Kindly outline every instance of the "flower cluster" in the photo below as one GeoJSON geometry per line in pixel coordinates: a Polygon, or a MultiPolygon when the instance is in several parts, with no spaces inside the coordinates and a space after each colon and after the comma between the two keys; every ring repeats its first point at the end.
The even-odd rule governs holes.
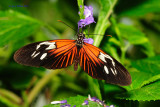
{"type": "MultiPolygon", "coordinates": [[[[50,103],[53,104],[66,104],[64,105],[59,106],[61,107],[71,107],[71,105],[69,104],[67,104],[67,100],[63,100],[61,101],[54,101],[50,103]]],[[[77,106],[72,106],[75,107],[77,106]]]]}
{"type": "MultiPolygon", "coordinates": [[[[81,104],[84,105],[89,105],[89,101],[97,102],[98,104],[104,107],[116,107],[113,105],[108,106],[103,102],[105,101],[102,101],[95,97],[91,97],[89,94],[87,100],[83,101],[85,102],[81,104]]],[[[59,106],[61,107],[71,107],[71,105],[69,104],[67,104],[67,100],[63,100],[61,101],[54,101],[50,103],[53,104],[66,104],[64,105],[59,106]]],[[[76,107],[76,105],[72,106],[75,107],[76,107]]]]}
{"type": "MultiPolygon", "coordinates": [[[[114,105],[107,106],[104,102],[105,101],[102,101],[95,97],[90,97],[92,96],[88,95],[88,100],[95,102],[96,102],[104,107],[114,107],[114,105]]],[[[83,105],[85,103],[84,101],[83,105]]],[[[86,104],[84,105],[89,105],[87,104],[86,104]]]]}
{"type": "MultiPolygon", "coordinates": [[[[85,26],[90,24],[93,23],[97,23],[94,21],[93,12],[93,7],[91,6],[84,6],[84,13],[85,19],[80,19],[80,21],[78,23],[78,30],[81,28],[85,27],[85,26]]],[[[93,44],[94,40],[91,38],[86,39],[88,38],[86,38],[82,40],[84,40],[84,42],[91,44],[93,44]]],[[[83,7],[81,6],[80,6],[81,8],[83,7]]]]}
{"type": "MultiPolygon", "coordinates": [[[[85,26],[90,24],[93,23],[97,23],[94,21],[93,12],[93,7],[91,6],[84,6],[84,13],[85,19],[80,19],[80,21],[78,23],[78,29],[81,28],[85,27],[85,26]]],[[[82,9],[82,6],[81,7],[82,9]]]]}

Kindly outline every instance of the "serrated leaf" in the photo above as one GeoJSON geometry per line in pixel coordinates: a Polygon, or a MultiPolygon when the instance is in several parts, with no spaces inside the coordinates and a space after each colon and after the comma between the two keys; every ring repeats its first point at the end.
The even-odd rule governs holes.
{"type": "Polygon", "coordinates": [[[7,11],[0,11],[0,29],[1,27],[0,32],[0,46],[3,46],[11,42],[14,42],[30,35],[38,28],[39,28],[41,24],[40,23],[40,22],[28,16],[22,14],[18,12],[11,10],[7,11]]]}
{"type": "Polygon", "coordinates": [[[133,5],[135,6],[131,8],[126,10],[127,11],[123,11],[120,15],[127,16],[131,16],[135,17],[139,16],[143,16],[148,13],[156,12],[160,12],[160,5],[159,0],[145,0],[140,3],[136,5],[133,5]]]}
{"type": "MultiPolygon", "coordinates": [[[[96,102],[90,101],[89,100],[89,105],[82,105],[82,104],[88,97],[77,95],[77,96],[64,99],[61,100],[67,100],[67,104],[70,104],[71,106],[72,107],[75,105],[77,106],[75,107],[89,107],[87,106],[94,107],[103,107],[96,102]]],[[[59,106],[63,104],[60,104],[56,105],[50,104],[48,105],[43,106],[46,107],[61,107],[59,106]]],[[[65,105],[65,104],[64,103],[64,105],[65,105]]]]}
{"type": "Polygon", "coordinates": [[[145,101],[156,100],[160,100],[160,87],[159,89],[160,85],[160,81],[158,81],[156,82],[151,84],[143,87],[139,89],[131,90],[133,91],[128,91],[128,92],[117,95],[116,98],[121,99],[131,100],[135,100],[142,101],[140,100],[145,101]]]}
{"type": "Polygon", "coordinates": [[[135,61],[134,61],[131,63],[133,67],[137,69],[135,72],[130,72],[131,74],[132,80],[132,84],[129,86],[125,86],[124,88],[128,90],[131,90],[140,88],[145,85],[155,81],[159,79],[160,79],[160,71],[159,73],[160,65],[160,56],[156,56],[154,57],[153,57],[141,60],[135,61]]]}
{"type": "Polygon", "coordinates": [[[119,29],[121,33],[121,36],[128,40],[131,44],[135,44],[135,45],[139,44],[143,44],[147,42],[148,42],[148,38],[144,36],[146,35],[139,30],[132,26],[130,26],[122,24],[118,24],[119,29]]]}

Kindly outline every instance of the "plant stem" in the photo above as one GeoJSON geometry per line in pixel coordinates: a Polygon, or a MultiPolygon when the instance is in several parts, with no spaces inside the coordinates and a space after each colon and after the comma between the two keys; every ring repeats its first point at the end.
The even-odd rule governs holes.
{"type": "Polygon", "coordinates": [[[52,71],[44,76],[43,78],[39,80],[39,81],[36,85],[31,91],[28,96],[28,97],[27,101],[29,105],[35,98],[46,84],[53,78],[53,76],[57,75],[59,72],[59,70],[56,70],[52,71]]]}
{"type": "Polygon", "coordinates": [[[84,19],[84,13],[83,15],[84,11],[84,0],[77,0],[80,13],[80,15],[79,13],[80,19],[84,19]]]}
{"type": "MultiPolygon", "coordinates": [[[[103,7],[102,6],[101,11],[99,15],[97,24],[94,32],[95,34],[99,34],[104,35],[104,34],[106,30],[110,25],[110,23],[108,19],[109,19],[109,17],[111,14],[115,5],[117,2],[117,0],[114,0],[112,4],[111,5],[111,1],[110,0],[106,0],[108,1],[109,4],[110,2],[110,6],[108,6],[109,10],[106,12],[104,11],[107,11],[103,9],[107,7],[103,7]]],[[[94,36],[94,45],[98,47],[99,47],[100,44],[103,38],[103,36],[94,36]]],[[[100,1],[102,2],[102,0],[100,1]]],[[[100,4],[102,5],[104,4],[100,4]]]]}
{"type": "Polygon", "coordinates": [[[14,102],[18,104],[21,104],[22,103],[22,99],[20,97],[13,93],[5,89],[0,88],[0,95],[2,95],[14,102]]]}

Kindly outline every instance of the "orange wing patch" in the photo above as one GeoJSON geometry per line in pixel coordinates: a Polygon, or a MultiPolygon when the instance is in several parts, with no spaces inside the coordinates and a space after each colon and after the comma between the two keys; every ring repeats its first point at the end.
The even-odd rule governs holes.
{"type": "Polygon", "coordinates": [[[68,66],[73,64],[74,60],[75,57],[77,53],[77,49],[75,40],[70,40],[64,39],[66,40],[54,40],[49,42],[55,42],[56,46],[56,48],[49,51],[50,54],[49,57],[50,55],[49,59],[50,57],[48,64],[47,63],[44,67],[48,68],[46,67],[48,66],[49,68],[49,65],[51,69],[64,68],[68,66]]]}
{"type": "Polygon", "coordinates": [[[80,65],[84,71],[94,78],[103,79],[102,77],[104,76],[100,76],[98,72],[101,72],[99,68],[103,68],[102,67],[104,63],[105,62],[103,62],[98,58],[99,54],[102,50],[101,50],[94,46],[90,44],[86,43],[84,43],[82,48],[80,49],[79,53],[80,65]]]}
{"type": "Polygon", "coordinates": [[[57,40],[53,40],[49,42],[56,42],[56,48],[59,48],[64,46],[70,44],[76,40],[64,39],[61,39],[57,40]]]}

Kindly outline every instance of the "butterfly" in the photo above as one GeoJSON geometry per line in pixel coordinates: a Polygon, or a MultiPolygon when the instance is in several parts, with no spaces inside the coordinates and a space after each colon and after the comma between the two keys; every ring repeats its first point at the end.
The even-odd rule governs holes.
{"type": "Polygon", "coordinates": [[[74,64],[74,70],[76,71],[78,67],[78,63],[82,69],[92,77],[96,79],[103,80],[104,80],[108,83],[124,86],[131,84],[131,77],[129,73],[124,66],[108,54],[107,53],[91,44],[84,42],[85,34],[83,33],[79,33],[77,34],[77,38],[76,40],[66,39],[53,40],[38,42],[29,44],[23,47],[16,51],[14,55],[14,59],[17,63],[29,66],[38,67],[42,66],[43,67],[49,69],[56,69],[65,68],[73,64],[74,64]]]}

